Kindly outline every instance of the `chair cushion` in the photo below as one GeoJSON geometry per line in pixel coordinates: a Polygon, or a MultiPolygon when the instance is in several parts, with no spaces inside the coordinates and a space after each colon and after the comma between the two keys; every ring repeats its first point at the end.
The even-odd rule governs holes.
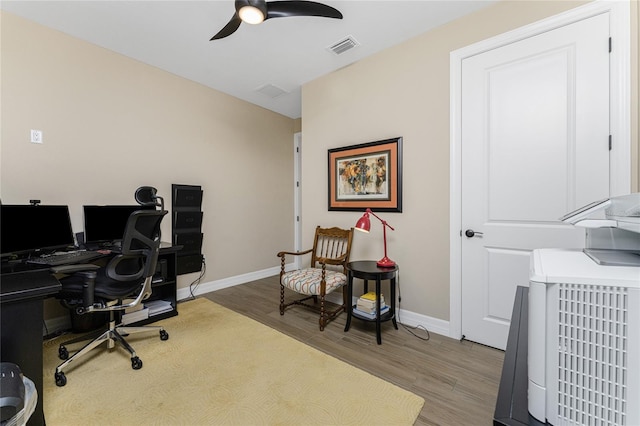
{"type": "MultiPolygon", "coordinates": [[[[282,275],[281,281],[282,285],[292,290],[302,294],[313,295],[320,295],[322,274],[322,270],[317,268],[307,268],[288,272],[282,275]]],[[[328,294],[341,286],[346,284],[347,279],[345,274],[336,271],[326,270],[325,280],[326,284],[325,294],[328,294]]]]}

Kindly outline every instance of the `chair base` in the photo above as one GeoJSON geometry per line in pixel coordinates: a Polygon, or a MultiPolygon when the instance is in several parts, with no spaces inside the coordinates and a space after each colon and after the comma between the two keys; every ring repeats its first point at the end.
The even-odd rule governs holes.
{"type": "Polygon", "coordinates": [[[160,340],[167,340],[169,336],[162,326],[131,326],[115,325],[115,321],[111,320],[109,329],[88,334],[60,344],[59,349],[59,358],[65,360],[56,369],[54,376],[57,386],[62,386],[66,385],[67,380],[63,370],[101,344],[106,342],[108,350],[114,348],[117,342],[130,353],[131,357],[132,369],[136,370],[142,368],[142,362],[131,345],[125,340],[123,336],[144,332],[155,331],[159,332],[160,340]],[[70,357],[67,349],[65,345],[89,339],[98,335],[70,357]]]}
{"type": "Polygon", "coordinates": [[[280,315],[284,315],[285,309],[290,306],[297,305],[306,307],[320,314],[319,323],[319,327],[320,331],[323,331],[326,325],[341,313],[346,311],[346,306],[344,302],[335,309],[333,310],[327,310],[324,296],[318,295],[311,295],[285,303],[284,298],[284,291],[285,287],[281,285],[280,315]],[[313,304],[305,303],[313,298],[313,304]],[[318,307],[318,300],[320,304],[318,307]]]}

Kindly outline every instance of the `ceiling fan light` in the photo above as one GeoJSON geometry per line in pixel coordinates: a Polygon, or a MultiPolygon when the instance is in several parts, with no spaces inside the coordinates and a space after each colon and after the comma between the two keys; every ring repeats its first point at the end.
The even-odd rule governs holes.
{"type": "Polygon", "coordinates": [[[251,24],[258,24],[264,21],[265,17],[262,11],[258,8],[250,5],[246,5],[241,8],[238,13],[242,21],[251,24]]]}

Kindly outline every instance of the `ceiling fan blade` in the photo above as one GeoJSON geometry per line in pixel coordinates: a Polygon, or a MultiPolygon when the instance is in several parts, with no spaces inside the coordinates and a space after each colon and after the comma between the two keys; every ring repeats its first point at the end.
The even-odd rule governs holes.
{"type": "Polygon", "coordinates": [[[306,16],[314,16],[341,19],[343,18],[342,13],[336,9],[330,6],[324,4],[311,1],[297,0],[293,0],[289,1],[277,1],[267,2],[267,15],[265,19],[281,17],[306,16]]]}
{"type": "Polygon", "coordinates": [[[225,26],[225,27],[210,39],[210,41],[219,39],[224,38],[234,33],[239,27],[242,22],[236,11],[231,19],[225,26]]]}

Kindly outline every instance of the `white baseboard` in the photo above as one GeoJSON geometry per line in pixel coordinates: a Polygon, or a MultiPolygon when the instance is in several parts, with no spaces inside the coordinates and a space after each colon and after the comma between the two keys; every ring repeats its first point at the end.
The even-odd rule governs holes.
{"type": "MultiPolygon", "coordinates": [[[[194,295],[196,296],[234,286],[243,284],[257,280],[274,276],[280,274],[280,266],[266,269],[206,283],[199,284],[194,290],[194,295]]],[[[401,323],[411,327],[421,326],[431,332],[445,336],[450,337],[449,321],[439,319],[401,309],[399,310],[399,319],[401,323]]],[[[70,321],[68,316],[63,316],[49,319],[45,321],[46,329],[43,329],[43,335],[50,334],[70,329],[70,321]]],[[[339,304],[342,303],[342,292],[338,291],[327,295],[327,301],[339,304]]],[[[189,288],[180,288],[177,292],[177,300],[187,299],[191,297],[191,293],[189,288]]],[[[287,264],[286,270],[292,269],[295,265],[287,264]]]]}
{"type": "Polygon", "coordinates": [[[450,338],[449,321],[439,319],[401,309],[399,311],[399,322],[410,327],[415,327],[420,326],[426,328],[431,333],[435,333],[450,338]]]}
{"type": "MultiPolygon", "coordinates": [[[[420,326],[425,328],[430,332],[445,336],[450,338],[449,322],[444,320],[439,319],[401,309],[399,309],[397,321],[407,326],[412,327],[420,326]]],[[[339,304],[342,303],[342,296],[341,292],[335,292],[327,295],[326,299],[331,302],[339,304]]],[[[357,301],[357,297],[354,296],[352,302],[354,305],[357,301]]]]}
{"type": "MultiPolygon", "coordinates": [[[[280,267],[275,267],[260,271],[249,273],[198,285],[194,291],[194,295],[199,295],[237,285],[280,274],[280,267]]],[[[62,316],[46,319],[43,326],[43,336],[50,335],[71,329],[71,324],[69,315],[62,316]]],[[[177,300],[187,299],[191,297],[190,288],[181,288],[177,290],[177,300]]],[[[288,270],[293,269],[293,264],[288,264],[284,267],[288,270]]]]}
{"type": "MultiPolygon", "coordinates": [[[[194,291],[194,296],[205,294],[214,291],[254,281],[260,279],[271,277],[280,274],[280,266],[249,273],[226,278],[206,283],[202,283],[197,286],[194,291]]],[[[192,296],[189,287],[177,289],[177,299],[181,300],[189,298],[192,296]]],[[[289,270],[293,268],[293,264],[287,264],[284,269],[289,270]]]]}
{"type": "MultiPolygon", "coordinates": [[[[198,285],[195,291],[195,295],[202,295],[214,291],[277,275],[281,272],[279,267],[275,267],[259,271],[241,275],[198,285]]],[[[430,332],[445,336],[450,338],[449,321],[439,319],[401,309],[399,312],[399,318],[402,324],[412,327],[421,326],[425,328],[430,332]]],[[[342,304],[342,291],[337,291],[327,295],[326,300],[333,303],[342,304]]],[[[190,293],[188,288],[183,288],[178,290],[178,300],[191,297],[190,293]]],[[[295,265],[287,264],[286,270],[292,269],[295,265]]]]}

